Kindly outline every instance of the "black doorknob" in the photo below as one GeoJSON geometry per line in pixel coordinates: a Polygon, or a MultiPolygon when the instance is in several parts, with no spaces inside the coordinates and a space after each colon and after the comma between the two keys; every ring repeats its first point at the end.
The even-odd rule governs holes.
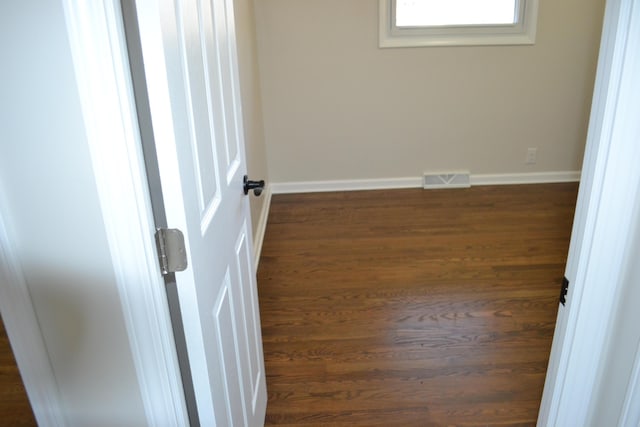
{"type": "Polygon", "coordinates": [[[245,196],[252,189],[255,196],[260,196],[264,188],[265,184],[264,180],[255,181],[249,180],[247,175],[244,175],[243,181],[244,185],[243,188],[245,196]]]}

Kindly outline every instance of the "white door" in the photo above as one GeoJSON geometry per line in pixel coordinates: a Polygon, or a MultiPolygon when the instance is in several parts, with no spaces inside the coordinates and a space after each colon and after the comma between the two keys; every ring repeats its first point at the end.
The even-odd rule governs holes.
{"type": "Polygon", "coordinates": [[[266,389],[258,304],[252,253],[252,240],[248,198],[243,191],[243,179],[246,169],[235,41],[233,0],[135,0],[153,136],[155,140],[159,172],[168,228],[179,228],[185,235],[189,265],[186,271],[176,273],[176,283],[198,415],[202,426],[257,426],[263,424],[266,406],[266,389]]]}

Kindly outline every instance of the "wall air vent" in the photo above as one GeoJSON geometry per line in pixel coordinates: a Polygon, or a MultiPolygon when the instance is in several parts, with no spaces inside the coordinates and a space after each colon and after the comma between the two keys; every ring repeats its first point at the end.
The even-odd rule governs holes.
{"type": "Polygon", "coordinates": [[[459,172],[436,173],[425,173],[423,179],[423,188],[426,189],[461,188],[468,188],[471,186],[470,181],[470,175],[468,171],[457,171],[459,172]]]}

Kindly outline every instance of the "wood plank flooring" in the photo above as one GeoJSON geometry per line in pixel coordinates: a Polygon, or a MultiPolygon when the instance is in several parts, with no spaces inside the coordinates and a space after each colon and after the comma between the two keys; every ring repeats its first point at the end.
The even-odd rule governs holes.
{"type": "Polygon", "coordinates": [[[37,425],[26,394],[4,327],[1,317],[0,319],[0,426],[23,427],[34,427],[37,425]]]}
{"type": "Polygon", "coordinates": [[[563,275],[577,193],[577,184],[476,187],[468,189],[424,191],[419,189],[285,195],[274,195],[258,273],[259,294],[268,392],[266,425],[304,426],[533,426],[536,422],[557,311],[560,282],[563,275]]]}

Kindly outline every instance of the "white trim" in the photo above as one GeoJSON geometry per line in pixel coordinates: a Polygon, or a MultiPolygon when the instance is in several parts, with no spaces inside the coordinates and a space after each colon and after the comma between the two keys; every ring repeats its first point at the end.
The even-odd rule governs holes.
{"type": "Polygon", "coordinates": [[[254,237],[253,238],[254,271],[257,272],[258,268],[267,225],[271,202],[272,194],[271,186],[267,185],[263,191],[262,196],[264,199],[262,206],[262,210],[258,221],[254,237]]]}
{"type": "Polygon", "coordinates": [[[61,410],[61,401],[55,378],[25,279],[18,261],[15,257],[2,216],[0,211],[0,310],[16,361],[19,367],[22,380],[28,395],[30,404],[39,427],[62,427],[66,425],[61,410]]]}
{"type": "Polygon", "coordinates": [[[392,21],[393,17],[392,9],[394,0],[379,0],[379,48],[416,47],[458,46],[489,45],[531,45],[535,43],[538,11],[538,0],[520,0],[519,4],[524,3],[521,15],[522,22],[511,26],[470,26],[431,28],[409,28],[405,29],[397,28],[392,21]]]}
{"type": "Polygon", "coordinates": [[[384,189],[413,188],[422,188],[422,177],[410,178],[369,179],[351,180],[314,181],[298,182],[283,182],[279,183],[275,182],[271,182],[271,189],[273,194],[299,193],[318,192],[349,191],[384,189]]]}
{"type": "Polygon", "coordinates": [[[629,230],[635,220],[632,215],[638,194],[640,175],[637,165],[640,161],[640,148],[637,144],[638,126],[635,114],[639,108],[640,80],[637,76],[640,68],[640,58],[637,54],[640,31],[640,12],[637,0],[608,0],[606,9],[595,90],[586,148],[582,184],[580,190],[566,272],[570,284],[567,306],[559,311],[538,422],[538,426],[589,425],[594,398],[597,394],[597,379],[601,373],[603,360],[607,352],[607,333],[616,315],[613,309],[616,295],[623,284],[626,267],[624,262],[629,252],[629,230]]]}
{"type": "MultiPolygon", "coordinates": [[[[290,182],[274,182],[270,184],[272,193],[275,194],[298,193],[344,191],[373,190],[386,189],[423,188],[423,177],[407,177],[405,178],[371,179],[316,181],[290,182]]],[[[580,178],[580,171],[566,171],[560,172],[520,173],[504,174],[470,175],[471,185],[492,185],[525,184],[566,182],[578,182],[580,178]]]]}
{"type": "MultiPolygon", "coordinates": [[[[595,83],[587,141],[583,163],[581,186],[578,197],[565,275],[570,281],[574,282],[572,292],[581,291],[581,284],[575,283],[578,260],[583,240],[592,239],[592,228],[587,228],[588,207],[591,202],[590,198],[596,195],[601,183],[595,181],[596,163],[598,156],[599,142],[600,136],[606,134],[605,127],[610,127],[610,120],[604,124],[605,111],[614,92],[609,86],[609,80],[614,61],[620,62],[620,55],[614,56],[616,37],[615,37],[619,4],[618,0],[609,0],[606,6],[602,36],[599,52],[598,68],[595,83]]],[[[569,311],[561,308],[558,312],[555,330],[538,420],[538,425],[543,426],[550,425],[551,414],[557,414],[559,407],[557,402],[559,390],[564,379],[558,377],[558,372],[567,368],[569,351],[562,350],[566,342],[575,332],[574,326],[568,327],[569,311]]]]}
{"type": "Polygon", "coordinates": [[[558,183],[567,182],[580,182],[580,171],[561,171],[559,172],[516,173],[510,174],[487,174],[471,175],[471,185],[501,185],[524,184],[558,183]]]}
{"type": "Polygon", "coordinates": [[[623,407],[618,425],[620,427],[638,427],[640,424],[640,341],[636,352],[634,365],[628,386],[623,407]]]}
{"type": "Polygon", "coordinates": [[[149,425],[188,426],[188,421],[163,280],[159,272],[153,235],[154,228],[140,139],[119,2],[112,0],[89,2],[63,0],[73,60],[95,178],[119,293],[146,416],[149,425]]]}

